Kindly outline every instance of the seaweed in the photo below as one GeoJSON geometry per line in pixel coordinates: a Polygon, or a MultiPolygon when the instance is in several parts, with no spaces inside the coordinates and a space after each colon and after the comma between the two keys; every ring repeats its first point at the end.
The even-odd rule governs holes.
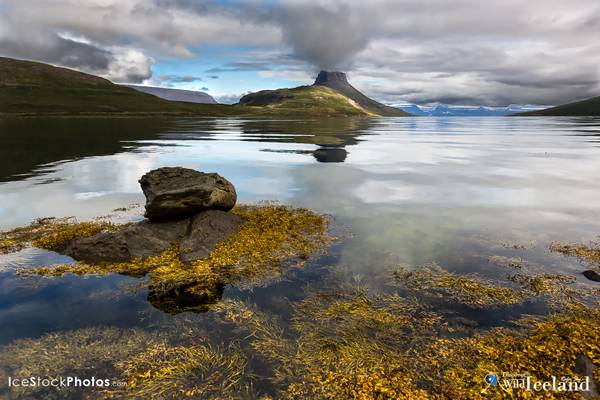
{"type": "MultiPolygon", "coordinates": [[[[321,398],[334,399],[440,399],[479,398],[485,391],[488,398],[532,398],[539,394],[518,389],[489,388],[482,378],[489,373],[529,374],[534,380],[550,380],[552,376],[580,379],[576,371],[576,359],[584,355],[596,365],[600,365],[600,306],[586,307],[535,318],[523,318],[516,321],[518,328],[494,328],[456,337],[449,336],[447,329],[448,316],[432,312],[426,304],[396,294],[370,294],[361,288],[345,287],[334,293],[330,291],[313,294],[294,307],[291,327],[285,330],[274,318],[250,305],[237,301],[222,302],[219,310],[224,319],[247,331],[255,351],[273,365],[273,383],[278,388],[277,397],[288,399],[321,398]]],[[[560,393],[565,398],[580,398],[581,393],[560,393]]],[[[597,370],[590,378],[600,382],[600,374],[597,370]]]]}
{"type": "Polygon", "coordinates": [[[596,242],[591,242],[588,244],[574,244],[570,243],[552,242],[549,247],[551,251],[563,254],[563,255],[576,258],[582,262],[590,264],[594,266],[598,269],[600,269],[600,243],[596,242]]]}
{"type": "MultiPolygon", "coordinates": [[[[291,305],[289,321],[242,300],[222,300],[212,308],[210,326],[235,334],[224,343],[210,342],[204,329],[207,320],[175,318],[156,331],[109,328],[84,329],[47,335],[37,339],[21,339],[0,348],[0,361],[6,374],[99,374],[127,384],[86,392],[84,397],[177,399],[190,398],[239,399],[243,398],[318,399],[412,399],[505,398],[528,399],[540,394],[519,389],[490,387],[482,380],[487,373],[527,374],[535,380],[548,380],[557,375],[578,380],[577,360],[583,356],[600,366],[600,304],[569,307],[567,301],[557,302],[563,307],[548,315],[518,317],[510,327],[454,331],[452,321],[462,321],[452,311],[426,300],[431,281],[446,294],[440,301],[449,304],[466,301],[477,309],[484,305],[463,295],[464,288],[483,289],[484,296],[496,296],[490,290],[494,283],[474,275],[459,281],[460,291],[447,291],[447,283],[456,276],[438,267],[418,276],[419,282],[409,293],[403,285],[391,285],[387,291],[375,290],[361,284],[336,280],[317,290],[308,288],[304,299],[291,305]],[[255,383],[268,378],[270,387],[258,390],[255,383]],[[258,362],[261,367],[259,377],[253,366],[258,362]]],[[[571,285],[572,279],[548,276],[546,282],[533,284],[523,281],[513,290],[524,298],[541,295],[561,298],[561,289],[551,290],[552,286],[571,285]]],[[[35,389],[34,395],[51,398],[46,389],[35,389]]],[[[580,393],[561,393],[561,398],[580,398],[580,393]]],[[[600,373],[597,369],[590,378],[600,382],[600,373]]],[[[16,397],[22,392],[10,391],[16,397]]]]}
{"type": "Polygon", "coordinates": [[[446,271],[436,264],[428,264],[412,271],[405,268],[398,268],[393,273],[396,283],[411,290],[423,292],[425,295],[440,298],[450,298],[459,303],[477,307],[517,304],[523,301],[524,295],[512,288],[502,286],[476,275],[459,275],[446,271]]]}
{"type": "Polygon", "coordinates": [[[103,232],[121,229],[124,225],[114,224],[109,221],[100,219],[92,221],[79,222],[73,217],[65,218],[43,218],[37,219],[29,225],[24,227],[20,227],[7,231],[0,232],[0,254],[5,254],[21,250],[29,245],[43,249],[55,251],[62,250],[69,241],[77,237],[88,237],[103,232]]]}
{"type": "Polygon", "coordinates": [[[128,359],[117,363],[123,372],[123,376],[127,383],[126,396],[137,398],[248,398],[252,392],[251,381],[246,373],[247,360],[237,345],[231,344],[225,348],[217,347],[202,343],[187,345],[174,346],[163,343],[158,343],[128,359]]]}

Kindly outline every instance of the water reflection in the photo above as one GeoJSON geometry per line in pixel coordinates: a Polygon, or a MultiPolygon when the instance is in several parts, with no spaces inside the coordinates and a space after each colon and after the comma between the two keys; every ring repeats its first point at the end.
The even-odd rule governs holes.
{"type": "MultiPolygon", "coordinates": [[[[392,265],[436,262],[451,272],[478,272],[489,277],[506,275],[506,270],[488,260],[494,256],[523,258],[545,270],[573,274],[583,284],[582,267],[577,261],[547,252],[551,240],[588,241],[600,235],[600,187],[596,184],[600,163],[598,143],[599,119],[547,118],[400,118],[396,119],[354,119],[317,121],[220,119],[147,121],[143,120],[28,120],[0,122],[0,227],[4,229],[28,223],[34,218],[49,216],[93,217],[144,200],[137,180],[146,171],[160,166],[179,165],[206,171],[216,171],[234,182],[241,202],[276,200],[334,215],[335,222],[351,232],[328,259],[289,275],[280,283],[252,291],[224,288],[223,298],[240,297],[278,312],[281,299],[296,300],[307,281],[317,285],[333,264],[347,273],[385,285],[385,269],[392,265]],[[511,243],[526,244],[526,249],[511,247],[511,243]]],[[[84,279],[72,277],[43,285],[35,290],[20,290],[22,282],[4,267],[24,261],[0,259],[0,326],[12,326],[0,340],[91,324],[142,324],[137,313],[143,310],[150,320],[165,311],[173,313],[201,306],[192,299],[154,299],[146,292],[125,295],[121,303],[102,300],[107,291],[115,292],[123,277],[84,279]],[[86,308],[103,317],[71,318],[86,308]]],[[[27,263],[44,260],[28,256],[27,263]]]]}
{"type": "MultiPolygon", "coordinates": [[[[157,138],[159,134],[167,130],[170,123],[165,120],[94,119],[90,118],[78,119],[65,118],[45,119],[35,119],[0,119],[0,181],[14,181],[55,172],[59,168],[56,163],[67,162],[87,157],[109,155],[131,150],[144,145],[144,140],[157,138]]],[[[38,183],[49,183],[56,182],[58,178],[47,180],[39,180],[38,183]]]]}

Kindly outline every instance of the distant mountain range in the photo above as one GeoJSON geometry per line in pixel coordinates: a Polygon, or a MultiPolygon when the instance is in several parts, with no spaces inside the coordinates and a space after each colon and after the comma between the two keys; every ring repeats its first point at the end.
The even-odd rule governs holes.
{"type": "Polygon", "coordinates": [[[123,85],[129,87],[141,92],[153,95],[166,100],[187,102],[205,104],[217,104],[217,101],[212,96],[207,93],[199,91],[185,90],[179,89],[158,87],[135,85],[123,85]]]}
{"type": "Polygon", "coordinates": [[[526,105],[510,105],[506,107],[467,106],[459,106],[440,104],[433,106],[420,106],[413,104],[397,104],[396,106],[413,115],[420,116],[434,116],[438,117],[451,116],[472,117],[493,116],[505,116],[528,111],[542,109],[544,106],[526,105]]]}

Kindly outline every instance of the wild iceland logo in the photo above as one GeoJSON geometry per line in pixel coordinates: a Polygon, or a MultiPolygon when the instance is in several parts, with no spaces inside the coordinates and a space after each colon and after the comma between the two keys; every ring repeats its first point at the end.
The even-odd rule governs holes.
{"type": "Polygon", "coordinates": [[[582,379],[578,377],[561,377],[551,376],[550,379],[545,381],[536,379],[530,375],[509,373],[504,372],[501,376],[493,373],[489,373],[484,376],[484,387],[481,392],[482,394],[492,389],[497,388],[509,393],[513,393],[517,390],[523,390],[533,392],[590,392],[590,377],[587,376],[582,379]]]}

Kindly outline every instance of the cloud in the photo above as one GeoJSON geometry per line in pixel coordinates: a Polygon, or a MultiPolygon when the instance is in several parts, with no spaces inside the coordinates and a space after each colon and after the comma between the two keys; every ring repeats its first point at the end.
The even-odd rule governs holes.
{"type": "Polygon", "coordinates": [[[187,83],[199,81],[203,81],[203,78],[199,77],[200,76],[182,75],[162,75],[158,77],[158,79],[163,82],[180,83],[187,83]]]}
{"type": "Polygon", "coordinates": [[[243,61],[241,62],[231,62],[224,65],[220,67],[215,67],[205,70],[206,73],[221,73],[226,72],[249,71],[254,71],[269,70],[272,64],[265,62],[253,62],[243,61]]]}
{"type": "Polygon", "coordinates": [[[73,68],[102,76],[115,81],[136,83],[151,77],[151,67],[156,58],[188,58],[196,55],[193,48],[204,45],[274,45],[280,41],[277,29],[248,24],[221,7],[207,7],[212,2],[206,2],[207,8],[198,7],[194,14],[181,9],[172,1],[122,0],[29,0],[20,2],[11,2],[10,6],[0,8],[0,55],[10,57],[35,60],[73,68]]]}
{"type": "Polygon", "coordinates": [[[556,104],[596,95],[600,92],[600,43],[592,38],[600,37],[600,3],[596,0],[546,0],[542,3],[525,0],[431,0],[424,2],[409,0],[227,0],[29,0],[10,3],[9,7],[0,8],[0,55],[39,60],[96,73],[114,80],[136,82],[150,76],[154,60],[202,57],[204,46],[228,49],[232,61],[205,71],[213,79],[222,73],[238,71],[255,71],[265,76],[294,76],[308,83],[317,68],[346,70],[353,84],[379,100],[391,102],[407,101],[421,103],[441,101],[462,104],[504,105],[514,103],[556,104]]]}
{"type": "Polygon", "coordinates": [[[19,40],[7,35],[0,37],[0,47],[2,54],[18,58],[42,61],[61,66],[72,68],[101,76],[116,82],[124,82],[139,83],[151,76],[151,66],[154,60],[135,49],[120,47],[105,47],[81,37],[74,37],[66,33],[62,32],[37,37],[27,46],[23,46],[19,40]]]}
{"type": "Polygon", "coordinates": [[[284,41],[293,48],[295,55],[322,69],[333,69],[341,67],[347,67],[357,53],[366,48],[370,41],[372,33],[371,22],[365,24],[364,17],[360,12],[361,7],[353,7],[350,2],[341,2],[331,1],[321,2],[317,1],[307,2],[295,1],[291,2],[284,2],[272,12],[270,16],[282,29],[284,41]]]}

